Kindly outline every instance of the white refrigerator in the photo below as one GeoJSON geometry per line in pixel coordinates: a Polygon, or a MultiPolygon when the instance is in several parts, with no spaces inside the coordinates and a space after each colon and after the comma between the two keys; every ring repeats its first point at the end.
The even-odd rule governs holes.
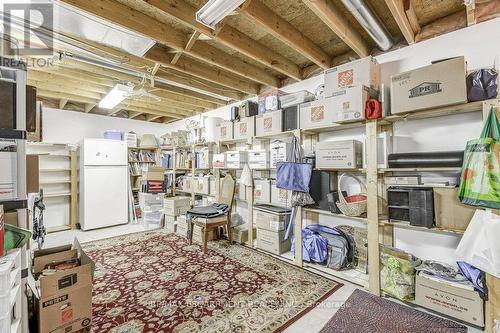
{"type": "Polygon", "coordinates": [[[81,142],[79,151],[80,167],[80,216],[79,221],[82,230],[88,230],[128,223],[128,151],[126,142],[106,139],[85,139],[81,142]]]}

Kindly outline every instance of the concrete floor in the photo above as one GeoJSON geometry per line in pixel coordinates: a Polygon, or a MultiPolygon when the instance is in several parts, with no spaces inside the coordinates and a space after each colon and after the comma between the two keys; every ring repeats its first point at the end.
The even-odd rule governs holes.
{"type": "MultiPolygon", "coordinates": [[[[301,333],[305,332],[312,333],[319,332],[321,329],[342,305],[358,286],[343,280],[338,280],[344,285],[328,298],[294,323],[283,332],[288,333],[301,333]]],[[[100,229],[90,231],[74,230],[63,231],[47,235],[44,247],[50,247],[67,244],[71,243],[76,236],[81,243],[132,233],[148,230],[140,224],[136,225],[132,224],[129,225],[123,225],[100,229]]],[[[469,328],[468,332],[473,333],[479,333],[484,331],[473,328],[469,328]]]]}

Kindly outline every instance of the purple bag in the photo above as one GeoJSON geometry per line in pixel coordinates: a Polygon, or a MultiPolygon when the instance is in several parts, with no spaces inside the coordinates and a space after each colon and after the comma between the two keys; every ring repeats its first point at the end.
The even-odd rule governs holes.
{"type": "Polygon", "coordinates": [[[497,97],[497,82],[498,74],[497,70],[493,69],[482,69],[471,72],[468,76],[466,80],[467,84],[467,93],[469,102],[486,100],[488,99],[492,99],[497,97]]]}
{"type": "Polygon", "coordinates": [[[310,193],[310,183],[312,175],[313,168],[312,164],[303,163],[283,162],[278,162],[277,166],[276,187],[282,189],[300,192],[310,193]]]}
{"type": "MultiPolygon", "coordinates": [[[[303,260],[307,262],[325,263],[328,258],[328,244],[327,240],[316,232],[313,231],[306,228],[302,229],[302,252],[303,260]]],[[[291,252],[295,257],[295,237],[293,237],[292,240],[291,252]]]]}

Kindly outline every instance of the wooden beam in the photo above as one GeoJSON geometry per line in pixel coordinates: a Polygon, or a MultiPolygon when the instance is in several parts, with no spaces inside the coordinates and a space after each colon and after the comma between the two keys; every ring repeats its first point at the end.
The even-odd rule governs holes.
{"type": "Polygon", "coordinates": [[[331,67],[332,58],[311,40],[305,36],[296,28],[290,23],[281,17],[259,0],[249,0],[239,12],[255,22],[256,22],[268,32],[278,39],[297,50],[304,56],[322,68],[327,69],[331,67]]]}
{"type": "Polygon", "coordinates": [[[64,109],[64,108],[68,102],[68,99],[60,99],[59,102],[59,109],[64,109]]]}
{"type": "Polygon", "coordinates": [[[196,21],[196,9],[187,2],[180,0],[145,0],[151,5],[163,11],[182,23],[185,24],[199,32],[212,37],[216,41],[241,53],[252,59],[261,63],[266,66],[295,79],[301,80],[300,71],[299,66],[285,57],[272,51],[267,47],[258,41],[253,39],[230,26],[226,24],[215,32],[200,23],[196,21]]]}
{"type": "Polygon", "coordinates": [[[412,29],[414,36],[420,32],[421,30],[420,23],[419,25],[418,19],[414,10],[411,0],[404,0],[403,4],[404,6],[404,10],[409,23],[412,29]]]}
{"type": "Polygon", "coordinates": [[[198,39],[201,34],[199,31],[195,31],[191,36],[188,41],[185,48],[185,51],[187,51],[191,50],[194,45],[194,44],[198,39]]]}
{"type": "Polygon", "coordinates": [[[59,92],[68,93],[90,98],[97,100],[101,100],[104,95],[86,90],[84,87],[74,87],[60,83],[61,82],[48,83],[31,80],[28,80],[28,84],[35,86],[39,89],[41,89],[59,92]]]}
{"type": "Polygon", "coordinates": [[[359,33],[357,33],[345,18],[342,13],[335,8],[331,1],[327,0],[302,0],[305,5],[312,11],[341,39],[353,50],[361,57],[369,56],[371,51],[367,43],[363,39],[359,33]]]}
{"type": "Polygon", "coordinates": [[[90,98],[84,97],[77,95],[67,93],[63,93],[55,91],[50,91],[43,89],[37,89],[37,95],[44,97],[56,99],[68,99],[69,101],[81,103],[87,104],[86,103],[90,104],[94,103],[97,104],[99,100],[90,98]]]}
{"type": "Polygon", "coordinates": [[[467,1],[466,2],[466,12],[467,22],[467,26],[471,26],[476,24],[477,20],[476,13],[476,5],[475,0],[469,0],[467,1]]]}
{"type": "Polygon", "coordinates": [[[142,112],[131,111],[130,113],[129,111],[128,117],[129,119],[133,119],[143,114],[142,112]]]}
{"type": "Polygon", "coordinates": [[[150,115],[146,116],[146,121],[150,122],[159,118],[163,117],[164,116],[156,115],[150,115]]]}
{"type": "Polygon", "coordinates": [[[84,110],[87,114],[88,113],[98,104],[88,103],[86,105],[85,103],[84,110]]]}
{"type": "MultiPolygon", "coordinates": [[[[90,13],[142,34],[178,51],[184,51],[187,41],[184,35],[169,25],[156,20],[149,16],[131,8],[111,0],[97,0],[91,1],[69,0],[61,0],[64,2],[90,13]]],[[[205,43],[199,42],[194,45],[191,50],[185,52],[196,58],[223,68],[240,75],[274,87],[278,87],[279,79],[257,67],[235,58],[220,50],[205,43]]]]}
{"type": "Polygon", "coordinates": [[[228,88],[235,89],[241,92],[255,95],[259,93],[260,87],[258,83],[240,78],[240,77],[227,72],[207,67],[191,60],[187,58],[177,59],[176,66],[172,65],[173,60],[171,54],[167,53],[164,48],[163,48],[157,46],[150,49],[145,56],[147,58],[156,62],[158,62],[172,70],[179,71],[186,74],[201,78],[228,88]]]}
{"type": "Polygon", "coordinates": [[[28,80],[48,84],[61,84],[76,87],[80,87],[84,88],[88,91],[90,91],[101,94],[107,94],[111,88],[106,86],[95,84],[81,80],[76,80],[53,73],[45,73],[33,71],[28,71],[28,80]]]}
{"type": "Polygon", "coordinates": [[[386,4],[399,27],[408,44],[412,44],[415,43],[415,34],[409,21],[404,8],[403,0],[385,0],[386,4]]]}

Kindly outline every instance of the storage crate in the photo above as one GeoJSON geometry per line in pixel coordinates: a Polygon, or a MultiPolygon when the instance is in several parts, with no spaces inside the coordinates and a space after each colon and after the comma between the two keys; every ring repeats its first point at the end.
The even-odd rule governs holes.
{"type": "Polygon", "coordinates": [[[269,112],[256,116],[256,136],[260,136],[273,135],[278,134],[282,132],[282,110],[277,111],[269,112]]]}
{"type": "Polygon", "coordinates": [[[248,152],[246,151],[230,151],[226,152],[226,168],[229,169],[242,169],[244,165],[244,164],[248,162],[248,152]]]}
{"type": "Polygon", "coordinates": [[[269,179],[255,179],[254,182],[254,202],[257,203],[270,203],[271,201],[271,183],[269,179]]]}
{"type": "Polygon", "coordinates": [[[248,152],[248,163],[250,168],[253,169],[257,170],[262,169],[260,170],[268,169],[269,167],[269,160],[270,155],[269,151],[265,150],[252,150],[248,152]]]}
{"type": "Polygon", "coordinates": [[[229,121],[224,121],[222,122],[216,126],[217,128],[218,139],[219,141],[230,140],[234,138],[234,133],[233,122],[229,121]]]}
{"type": "Polygon", "coordinates": [[[158,228],[162,226],[163,215],[163,211],[159,210],[160,211],[142,211],[142,221],[144,226],[149,229],[158,228]]]}
{"type": "Polygon", "coordinates": [[[150,211],[161,210],[164,205],[164,193],[153,194],[140,192],[139,195],[139,204],[142,210],[150,211]]]}
{"type": "Polygon", "coordinates": [[[165,215],[176,216],[178,216],[186,214],[187,212],[191,207],[191,198],[189,197],[172,197],[168,198],[165,198],[164,203],[164,211],[165,215]]]}
{"type": "Polygon", "coordinates": [[[256,117],[253,116],[249,117],[245,117],[241,118],[241,120],[237,122],[234,122],[234,139],[247,139],[251,138],[256,135],[255,134],[255,118],[256,117]]]}
{"type": "Polygon", "coordinates": [[[434,213],[433,192],[433,188],[419,187],[414,188],[408,187],[388,187],[388,199],[389,218],[390,220],[407,221],[413,226],[418,226],[430,228],[434,225],[434,213]]]}

